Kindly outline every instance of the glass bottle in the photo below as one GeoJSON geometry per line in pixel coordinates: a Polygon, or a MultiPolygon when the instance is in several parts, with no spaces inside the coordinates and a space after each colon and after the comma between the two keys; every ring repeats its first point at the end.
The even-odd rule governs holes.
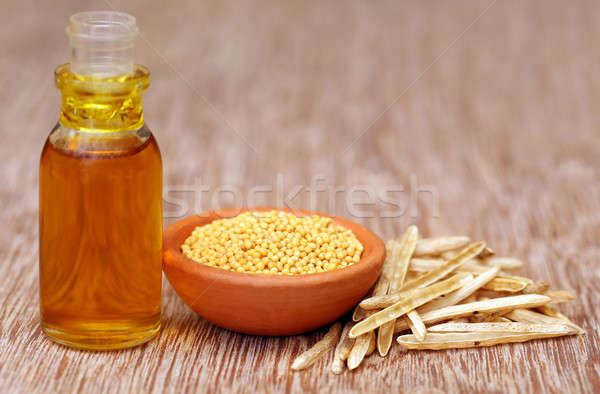
{"type": "Polygon", "coordinates": [[[55,69],[56,86],[62,93],[61,111],[58,123],[49,134],[41,155],[39,188],[40,270],[40,296],[41,324],[43,332],[54,341],[77,348],[104,350],[133,346],[150,340],[160,329],[161,302],[162,198],[162,168],[160,152],[155,139],[144,123],[142,108],[142,93],[149,85],[149,71],[133,62],[134,43],[137,32],[135,17],[117,12],[84,12],[72,16],[67,30],[72,51],[71,62],[55,69]]]}

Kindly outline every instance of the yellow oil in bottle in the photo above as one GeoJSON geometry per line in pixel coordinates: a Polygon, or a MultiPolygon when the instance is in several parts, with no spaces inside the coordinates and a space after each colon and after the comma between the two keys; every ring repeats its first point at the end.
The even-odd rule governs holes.
{"type": "MultiPolygon", "coordinates": [[[[40,164],[40,304],[42,329],[47,336],[60,343],[77,348],[104,350],[133,346],[151,339],[160,329],[161,304],[162,198],[162,165],[158,145],[143,120],[141,94],[148,87],[149,73],[141,66],[134,66],[131,73],[96,74],[84,75],[73,72],[72,65],[66,64],[56,69],[56,83],[62,94],[62,107],[59,123],[50,134],[43,149],[40,164]]],[[[79,21],[92,18],[94,24],[105,16],[87,12],[79,21]]],[[[122,58],[117,58],[117,66],[123,66],[122,58]]],[[[110,68],[110,64],[103,64],[103,72],[110,68]]],[[[89,56],[88,65],[93,65],[93,56],[89,56]]]]}

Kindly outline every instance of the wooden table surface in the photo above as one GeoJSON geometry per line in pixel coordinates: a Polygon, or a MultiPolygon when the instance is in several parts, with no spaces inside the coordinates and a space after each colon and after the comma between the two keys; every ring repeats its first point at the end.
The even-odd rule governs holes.
{"type": "Polygon", "coordinates": [[[0,18],[2,139],[0,257],[0,386],[4,392],[125,392],[278,391],[371,392],[386,390],[416,392],[598,392],[600,388],[599,310],[600,306],[600,79],[598,75],[600,24],[600,3],[591,1],[480,1],[220,2],[111,2],[5,2],[0,18]],[[113,8],[136,14],[142,35],[138,41],[137,60],[152,69],[152,84],[145,97],[145,114],[162,147],[165,171],[165,225],[195,211],[241,204],[286,204],[329,212],[364,223],[386,240],[414,222],[425,235],[464,234],[487,241],[499,254],[517,256],[527,263],[523,273],[575,292],[579,300],[560,309],[586,330],[587,335],[470,350],[406,352],[394,347],[386,359],[372,355],[359,370],[336,377],[327,371],[330,356],[302,374],[289,371],[291,359],[323,335],[323,331],[286,338],[249,337],[222,330],[191,313],[164,279],[163,330],[155,340],[134,349],[105,353],[73,351],[50,342],[40,332],[38,310],[38,160],[43,142],[58,116],[59,94],[53,86],[53,67],[67,61],[69,50],[64,30],[69,15],[79,10],[113,8]],[[311,181],[328,189],[309,196],[311,181]]]}

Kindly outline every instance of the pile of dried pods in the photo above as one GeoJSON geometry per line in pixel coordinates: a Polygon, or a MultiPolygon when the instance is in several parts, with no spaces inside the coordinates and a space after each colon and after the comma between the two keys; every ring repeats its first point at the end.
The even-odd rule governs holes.
{"type": "Polygon", "coordinates": [[[418,229],[411,225],[398,241],[392,240],[387,243],[387,256],[380,276],[368,297],[362,300],[354,311],[351,322],[335,322],[322,339],[294,360],[292,370],[305,369],[335,347],[334,358],[330,368],[334,374],[342,373],[345,365],[351,370],[357,368],[363,360],[377,349],[381,356],[387,355],[392,343],[393,335],[409,329],[413,333],[397,336],[397,342],[405,348],[431,350],[478,347],[584,333],[583,330],[549,304],[575,300],[575,296],[567,291],[551,291],[548,283],[506,273],[522,267],[522,262],[516,258],[499,257],[483,242],[472,243],[467,236],[456,236],[419,239],[418,229]]]}

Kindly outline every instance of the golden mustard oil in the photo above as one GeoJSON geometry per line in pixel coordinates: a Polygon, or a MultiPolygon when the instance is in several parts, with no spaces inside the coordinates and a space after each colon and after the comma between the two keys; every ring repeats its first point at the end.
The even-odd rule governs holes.
{"type": "Polygon", "coordinates": [[[73,49],[72,63],[58,67],[55,73],[56,83],[62,94],[62,104],[59,122],[49,135],[41,154],[39,194],[40,224],[40,302],[42,331],[53,340],[76,348],[104,350],[133,346],[150,340],[160,330],[162,263],[162,166],[159,148],[149,129],[144,125],[141,96],[149,83],[149,73],[144,67],[133,64],[131,46],[137,30],[134,18],[126,14],[110,12],[92,12],[73,15],[68,29],[73,49]]]}

